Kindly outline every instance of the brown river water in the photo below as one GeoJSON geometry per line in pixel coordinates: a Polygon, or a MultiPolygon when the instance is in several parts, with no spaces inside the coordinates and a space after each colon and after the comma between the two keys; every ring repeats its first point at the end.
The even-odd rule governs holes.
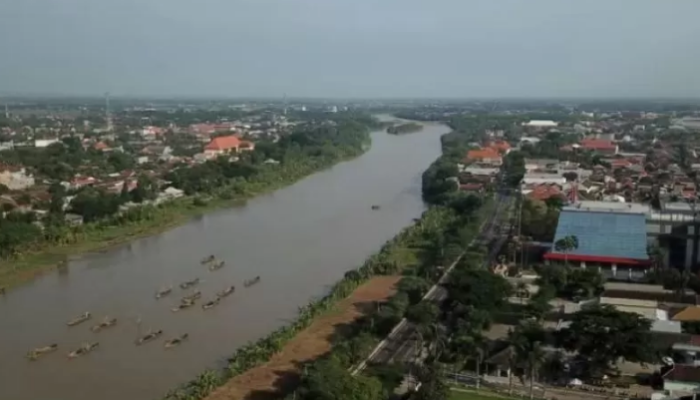
{"type": "Polygon", "coordinates": [[[440,153],[439,136],[450,129],[442,125],[427,125],[422,132],[398,136],[373,131],[371,149],[362,156],[313,175],[286,188],[250,201],[245,206],[212,212],[166,232],[103,252],[74,257],[65,272],[48,274],[0,298],[0,400],[156,400],[166,392],[231,355],[237,347],[261,337],[293,318],[299,306],[325,293],[345,272],[358,266],[425,209],[420,197],[421,174],[440,153]],[[198,277],[203,281],[195,288],[202,291],[202,299],[193,307],[176,313],[171,310],[187,292],[178,288],[179,283],[198,277]],[[200,304],[231,284],[236,286],[236,292],[211,310],[202,310],[200,304]],[[24,359],[27,350],[57,342],[60,349],[33,362],[24,359]],[[99,341],[101,347],[89,354],[69,361],[66,354],[88,341],[99,341]],[[152,329],[165,331],[161,339],[139,346],[133,344],[137,336],[152,329]],[[227,262],[225,267],[212,273],[199,262],[209,253],[227,262]],[[118,319],[117,325],[96,334],[89,329],[107,315],[118,319]],[[175,349],[164,350],[163,340],[188,332],[190,339],[175,349]],[[65,322],[86,311],[92,312],[92,320],[70,328],[65,322]],[[159,300],[153,298],[158,287],[175,285],[172,295],[159,300]],[[244,289],[243,281],[260,275],[261,282],[244,289]],[[381,205],[379,210],[370,210],[373,204],[381,205]]]}

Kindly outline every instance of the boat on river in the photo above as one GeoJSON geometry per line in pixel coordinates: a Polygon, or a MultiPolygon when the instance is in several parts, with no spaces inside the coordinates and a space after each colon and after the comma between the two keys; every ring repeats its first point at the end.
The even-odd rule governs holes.
{"type": "Polygon", "coordinates": [[[202,297],[201,291],[196,291],[190,295],[186,296],[181,299],[181,304],[186,303],[193,302],[202,297]]]}
{"type": "Polygon", "coordinates": [[[162,330],[158,330],[156,331],[152,331],[138,339],[137,338],[136,345],[141,345],[152,341],[162,336],[163,332],[162,330]]]}
{"type": "Polygon", "coordinates": [[[186,333],[175,338],[171,339],[165,341],[164,347],[167,349],[175,347],[181,344],[189,338],[189,335],[186,333]]]}
{"type": "Polygon", "coordinates": [[[235,289],[235,285],[234,287],[233,285],[226,288],[226,289],[222,291],[217,293],[217,297],[220,298],[224,298],[234,293],[235,289]]]}
{"type": "Polygon", "coordinates": [[[249,287],[253,285],[258,283],[261,280],[260,276],[258,276],[250,280],[245,281],[244,283],[244,287],[249,287]]]}
{"type": "Polygon", "coordinates": [[[67,323],[68,326],[74,326],[82,323],[88,320],[92,317],[90,312],[86,312],[81,315],[73,319],[68,322],[67,323]]]}
{"type": "Polygon", "coordinates": [[[200,279],[199,278],[195,278],[195,279],[181,283],[180,286],[181,289],[185,290],[192,287],[196,285],[200,282],[200,279]]]}
{"type": "Polygon", "coordinates": [[[185,309],[190,308],[195,305],[195,302],[193,301],[189,302],[183,302],[177,306],[172,308],[171,311],[173,312],[177,312],[185,309]]]}
{"type": "Polygon", "coordinates": [[[205,302],[202,306],[203,309],[205,310],[210,309],[214,307],[219,304],[221,298],[217,297],[213,300],[212,300],[205,302]]]}
{"type": "Polygon", "coordinates": [[[212,271],[214,271],[220,269],[224,267],[225,263],[223,260],[220,260],[216,262],[209,266],[209,270],[212,271]]]}
{"type": "Polygon", "coordinates": [[[113,318],[105,317],[101,323],[91,326],[91,331],[96,332],[100,332],[101,330],[109,328],[115,326],[117,322],[117,318],[113,318]]]}
{"type": "Polygon", "coordinates": [[[51,345],[40,347],[33,349],[27,353],[27,358],[32,361],[36,360],[42,355],[56,351],[58,348],[58,344],[51,344],[51,345]]]}
{"type": "Polygon", "coordinates": [[[378,205],[372,205],[371,208],[373,210],[379,210],[380,208],[380,206],[378,205]]]}
{"type": "Polygon", "coordinates": [[[156,292],[155,298],[158,299],[162,298],[172,293],[173,288],[171,285],[170,287],[164,288],[161,289],[156,292]]]}
{"type": "Polygon", "coordinates": [[[205,265],[212,262],[216,260],[216,258],[214,255],[210,255],[208,256],[203,258],[200,262],[202,265],[205,265]]]}
{"type": "Polygon", "coordinates": [[[93,351],[98,347],[99,347],[99,342],[93,342],[91,343],[86,343],[84,344],[79,348],[73,351],[68,354],[68,357],[72,359],[89,353],[93,351]]]}

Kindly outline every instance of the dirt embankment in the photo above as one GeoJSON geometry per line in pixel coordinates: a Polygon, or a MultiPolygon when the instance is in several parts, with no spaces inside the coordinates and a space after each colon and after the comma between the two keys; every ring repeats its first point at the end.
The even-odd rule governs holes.
{"type": "Polygon", "coordinates": [[[371,310],[371,302],[387,300],[395,291],[395,285],[401,279],[398,275],[387,277],[375,277],[355,290],[349,297],[338,303],[335,310],[317,319],[306,329],[301,332],[268,362],[233,378],[209,396],[206,400],[253,400],[274,399],[279,397],[278,390],[295,382],[298,378],[298,366],[302,363],[315,359],[330,351],[332,338],[339,328],[352,322],[371,310]]]}

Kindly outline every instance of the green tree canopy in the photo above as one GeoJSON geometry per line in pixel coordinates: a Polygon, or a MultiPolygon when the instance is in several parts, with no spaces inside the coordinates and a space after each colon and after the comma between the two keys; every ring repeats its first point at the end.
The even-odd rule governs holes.
{"type": "Polygon", "coordinates": [[[576,351],[583,357],[588,359],[593,370],[604,371],[621,359],[632,362],[651,362],[650,344],[652,340],[650,333],[651,321],[637,314],[619,311],[609,305],[601,305],[590,309],[583,310],[574,314],[569,327],[561,331],[560,341],[564,348],[571,351],[576,351]]]}
{"type": "Polygon", "coordinates": [[[306,400],[383,400],[384,396],[383,389],[380,381],[375,378],[361,376],[352,376],[345,367],[332,357],[327,359],[323,359],[312,364],[303,380],[302,385],[298,392],[298,398],[306,400]]]}

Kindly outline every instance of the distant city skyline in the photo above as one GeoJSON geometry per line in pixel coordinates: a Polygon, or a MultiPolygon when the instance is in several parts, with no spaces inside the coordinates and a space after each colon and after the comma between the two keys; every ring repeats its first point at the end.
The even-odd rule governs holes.
{"type": "Polygon", "coordinates": [[[245,1],[207,0],[196,2],[185,0],[24,0],[0,2],[0,14],[5,17],[0,29],[0,96],[78,96],[99,97],[107,91],[114,97],[167,98],[278,98],[355,99],[381,98],[385,99],[428,98],[438,99],[619,98],[700,98],[700,52],[691,49],[700,47],[699,0],[660,2],[656,0],[563,2],[559,0],[518,1],[420,0],[297,0],[290,2],[267,0],[245,1]]]}

